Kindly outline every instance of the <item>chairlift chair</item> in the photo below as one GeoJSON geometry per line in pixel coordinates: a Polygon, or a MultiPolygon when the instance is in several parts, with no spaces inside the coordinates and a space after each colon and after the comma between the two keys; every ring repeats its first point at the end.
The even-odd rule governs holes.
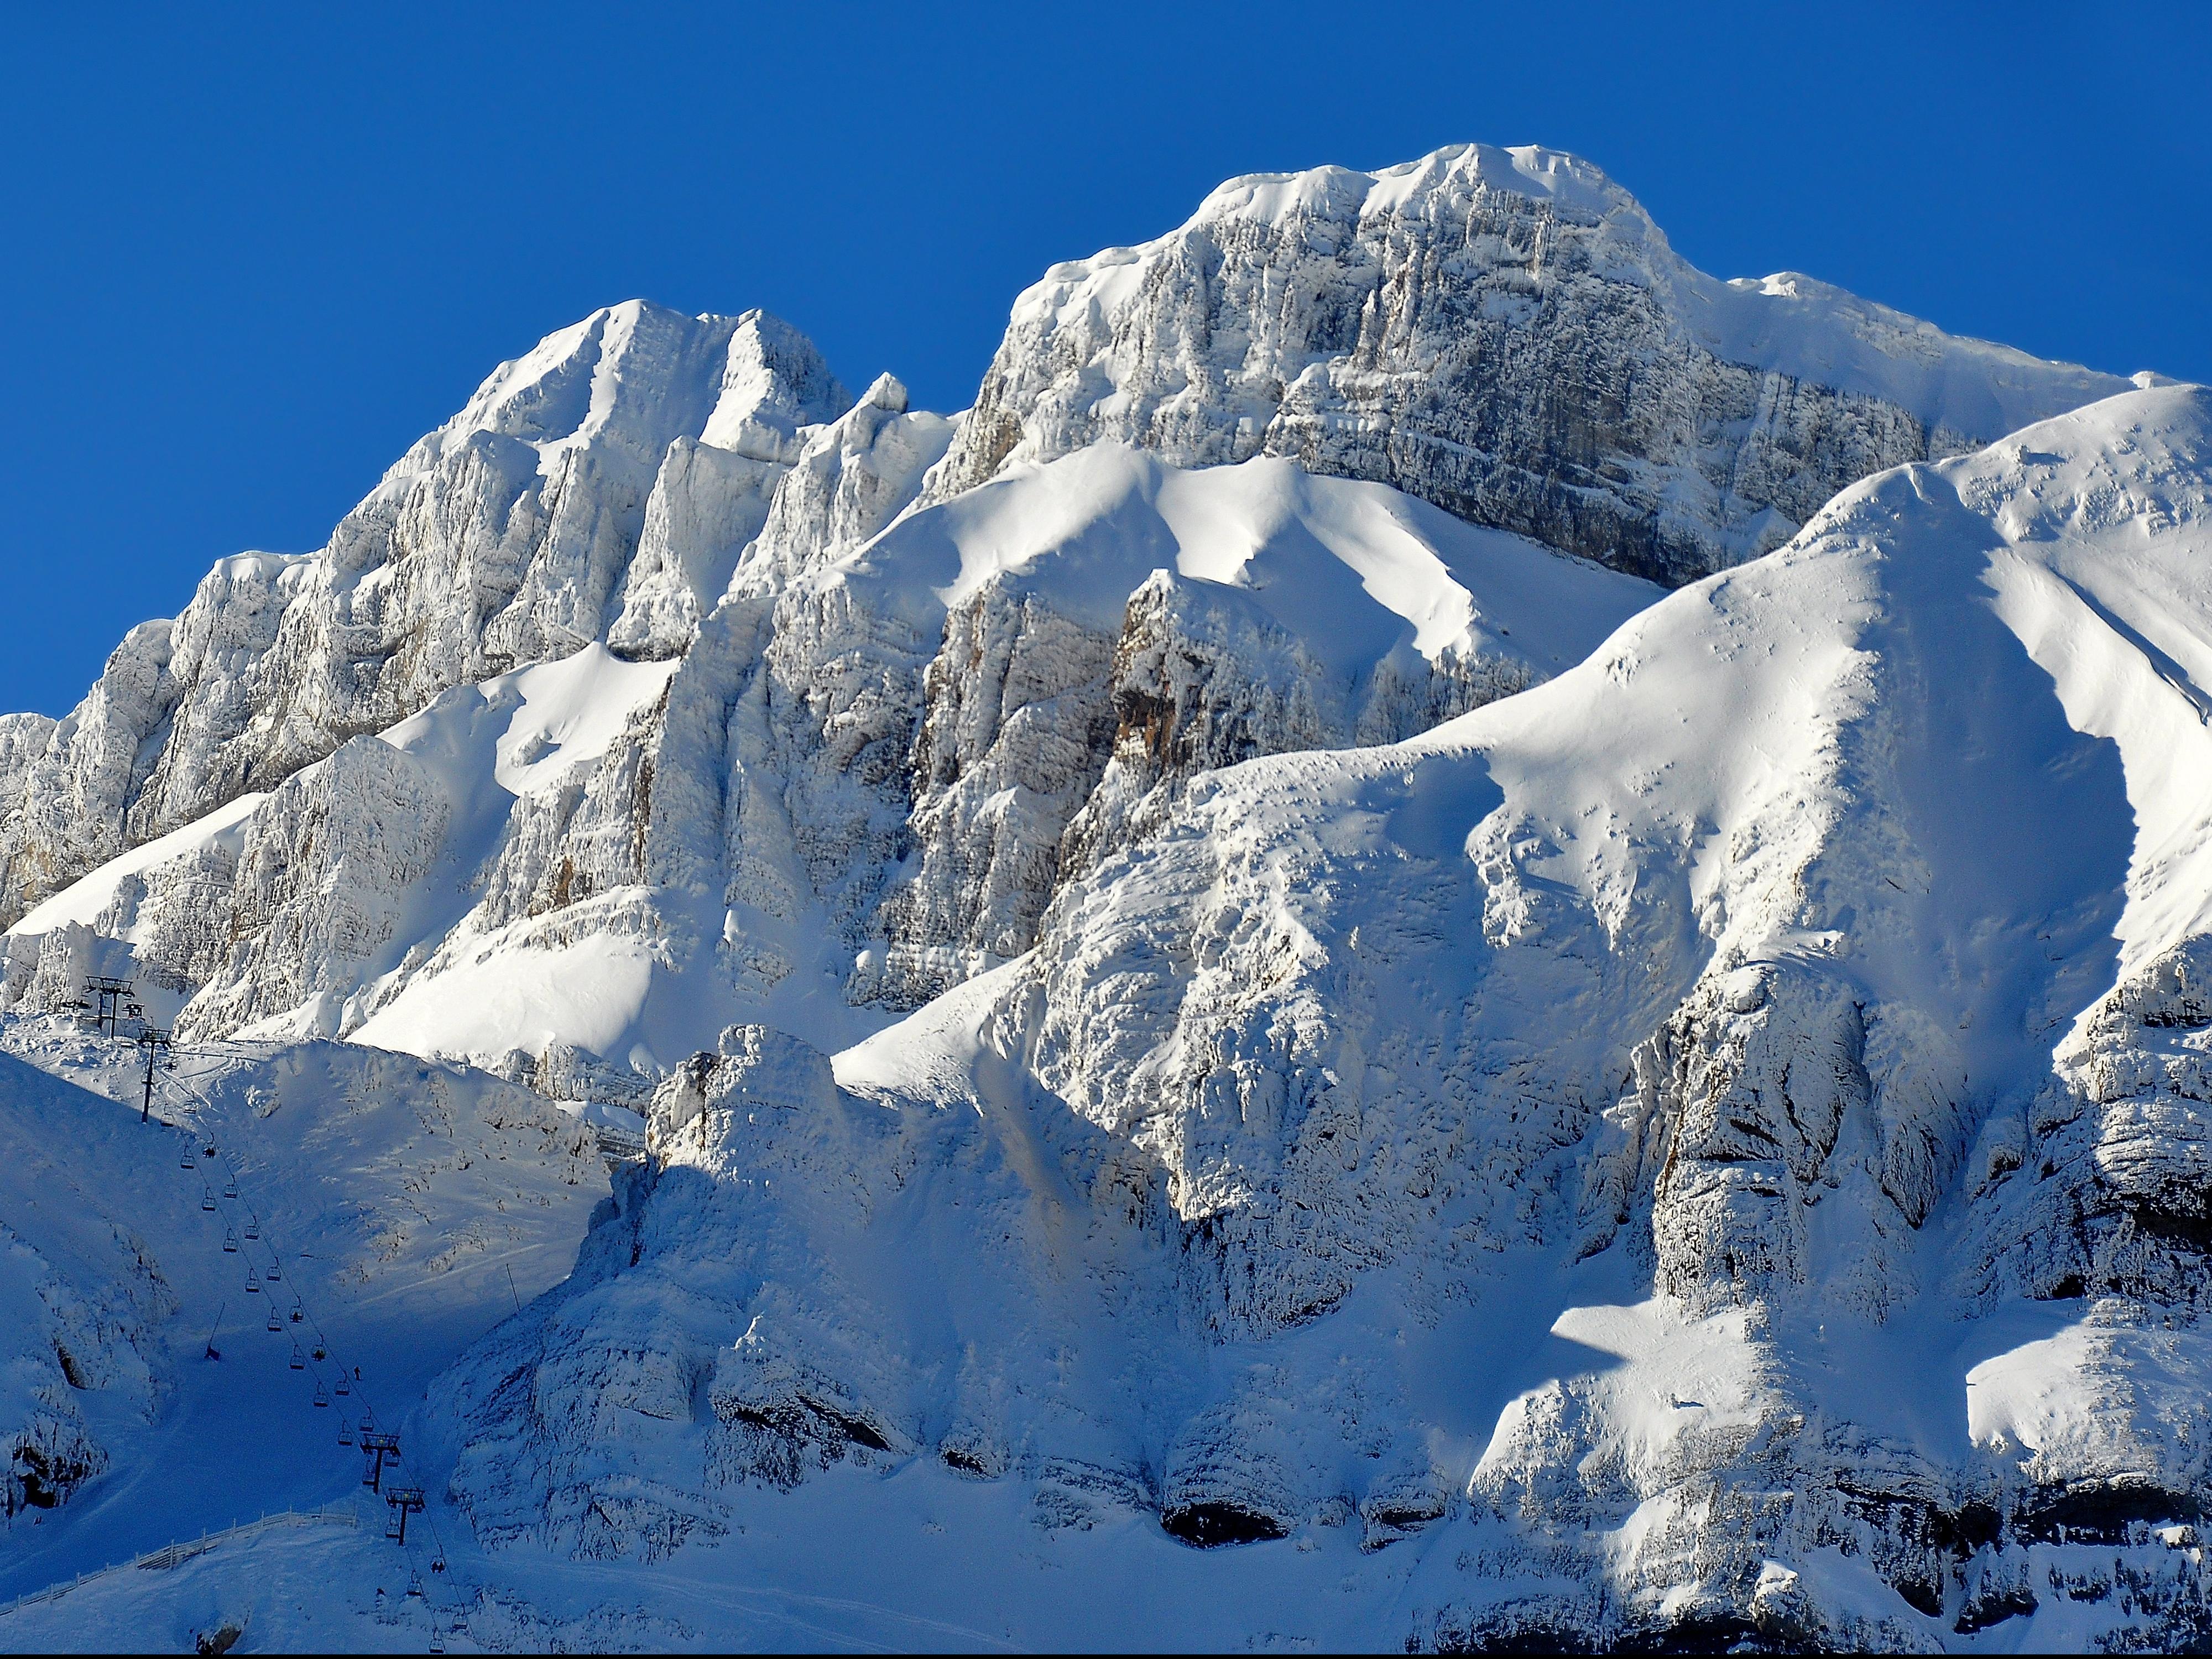
{"type": "Polygon", "coordinates": [[[234,1231],[227,1229],[223,1246],[225,1253],[239,1254],[240,1245],[234,1231]]]}
{"type": "Polygon", "coordinates": [[[260,1280],[250,1266],[246,1287],[248,1293],[259,1293],[262,1288],[260,1280]]]}
{"type": "Polygon", "coordinates": [[[301,1370],[305,1369],[306,1364],[305,1357],[295,1341],[289,1360],[289,1368],[295,1370],[301,1370]]]}
{"type": "Polygon", "coordinates": [[[202,1155],[207,1159],[213,1160],[217,1157],[217,1148],[216,1145],[210,1142],[204,1146],[202,1155]]]}
{"type": "Polygon", "coordinates": [[[328,1408],[330,1402],[330,1397],[319,1381],[318,1381],[312,1403],[315,1408],[328,1408]]]}
{"type": "Polygon", "coordinates": [[[245,1229],[245,1237],[250,1241],[258,1240],[261,1236],[257,1216],[250,1216],[245,1229]]]}
{"type": "Polygon", "coordinates": [[[336,1393],[342,1397],[350,1394],[349,1381],[342,1368],[336,1387],[336,1393]]]}
{"type": "Polygon", "coordinates": [[[234,1178],[227,1181],[222,1196],[227,1200],[235,1200],[240,1196],[234,1178]]]}
{"type": "Polygon", "coordinates": [[[179,1168],[190,1170],[197,1166],[192,1149],[189,1144],[185,1148],[180,1158],[179,1168]]]}
{"type": "Polygon", "coordinates": [[[267,1328],[270,1333],[278,1333],[283,1329],[283,1324],[276,1310],[272,1307],[270,1313],[267,1328]]]}
{"type": "Polygon", "coordinates": [[[281,1279],[282,1276],[281,1267],[281,1261],[272,1256],[271,1265],[268,1275],[269,1279],[272,1280],[281,1279]]]}
{"type": "Polygon", "coordinates": [[[337,1443],[342,1446],[350,1446],[354,1444],[354,1436],[352,1425],[349,1420],[342,1417],[337,1443]]]}
{"type": "Polygon", "coordinates": [[[416,1598],[424,1598],[425,1593],[419,1572],[410,1572],[410,1581],[406,1593],[408,1596],[416,1598]]]}
{"type": "Polygon", "coordinates": [[[201,1207],[204,1212],[214,1212],[217,1206],[212,1190],[204,1187],[204,1194],[201,1207]]]}
{"type": "Polygon", "coordinates": [[[295,1323],[303,1322],[303,1307],[295,1300],[289,1315],[290,1321],[295,1323]]]}
{"type": "Polygon", "coordinates": [[[322,1362],[328,1358],[327,1352],[322,1342],[319,1340],[313,1346],[311,1351],[312,1358],[318,1362],[322,1362]]]}

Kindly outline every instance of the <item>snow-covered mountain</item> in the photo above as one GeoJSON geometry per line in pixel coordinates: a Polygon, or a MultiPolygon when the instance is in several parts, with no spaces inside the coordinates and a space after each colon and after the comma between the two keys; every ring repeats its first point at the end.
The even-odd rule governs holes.
{"type": "MultiPolygon", "coordinates": [[[[208,1073],[170,1112],[251,1156],[284,1236],[312,1235],[330,1320],[404,1352],[408,1435],[456,1574],[428,1603],[501,1644],[2062,1646],[2202,1635],[2203,1062],[2212,832],[2212,398],[1966,341],[1797,276],[1723,284],[1686,266],[1629,197],[1572,156],[1467,146],[1400,168],[1237,179],[1160,241],[1056,268],[1022,297],[972,411],[927,415],[886,374],[855,400],[787,325],[615,307],[503,366],[310,556],[226,560],[179,619],[136,629],[69,720],[0,720],[0,1046],[93,1093],[0,1068],[18,1154],[0,1428],[52,1545],[0,1560],[16,1589],[87,1562],[93,1506],[202,1524],[245,1513],[154,1468],[190,1419],[228,1445],[192,1324],[225,1298],[195,1175],[135,1157],[136,1054],[60,1018],[89,974],[125,974],[208,1073]],[[648,1149],[597,1188],[590,1127],[633,1124],[648,1149]],[[528,1254],[533,1301],[488,1276],[501,1249],[528,1254]],[[483,1255],[441,1316],[435,1283],[483,1255]]],[[[135,1626],[150,1601],[180,1642],[247,1619],[279,1643],[389,1643],[426,1607],[381,1598],[387,1546],[318,1522],[0,1615],[0,1643],[135,1626]]],[[[305,1450],[262,1501],[321,1504],[337,1491],[305,1450]]]]}
{"type": "Polygon", "coordinates": [[[929,1482],[1006,1482],[1048,1536],[1149,1522],[1194,1544],[1285,1539],[1297,1550],[1421,1546],[1353,1593],[1395,1597],[1389,1641],[1792,1642],[1922,1646],[2051,1599],[2037,1644],[2108,1626],[2187,1634],[2202,1591],[2193,1525],[2211,1422],[2203,1338],[2205,957],[2212,944],[2212,395],[2191,389],[2121,396],[1953,462],[1897,470],[1845,492],[1783,551],[1654,605],[1572,672],[1397,745],[1265,758],[1198,779],[1158,832],[1109,854],[1054,902],[1034,950],[833,1059],[762,1026],[738,1029],[656,1095],[652,1168],[629,1181],[569,1279],[460,1368],[451,1411],[456,1492],[484,1540],[641,1559],[768,1522],[780,1488],[836,1477],[848,1502],[927,1504],[929,1482]]]}
{"type": "Polygon", "coordinates": [[[1063,882],[1159,818],[1189,775],[1261,752],[1393,740],[1576,662],[1653,592],[1470,523],[1677,580],[1764,550],[1850,479],[2119,389],[2124,381],[1941,332],[1800,278],[1725,285],[1685,266],[1633,201],[1585,163],[1551,152],[1461,147],[1373,177],[1333,169],[1225,185],[1170,238],[1055,270],[1020,299],[973,416],[915,413],[888,375],[853,405],[809,343],[771,317],[687,318],[635,301],[595,315],[495,372],[455,419],[415,446],[316,556],[226,560],[179,619],[137,629],[70,720],[0,729],[0,918],[12,921],[0,1006],[45,1006],[115,939],[177,998],[187,1031],[349,1036],[635,1092],[733,1019],[761,1018],[833,1048],[1030,945],[1037,918],[1063,882]],[[592,743],[561,743],[536,715],[497,729],[525,672],[564,660],[596,710],[592,743]],[[662,681],[606,662],[675,663],[662,681]]]}

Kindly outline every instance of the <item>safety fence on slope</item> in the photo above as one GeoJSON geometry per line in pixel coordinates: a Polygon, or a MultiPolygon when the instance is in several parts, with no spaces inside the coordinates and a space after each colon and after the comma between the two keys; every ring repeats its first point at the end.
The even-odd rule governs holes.
{"type": "Polygon", "coordinates": [[[19,1595],[0,1606],[0,1619],[32,1606],[59,1600],[88,1582],[112,1574],[132,1570],[166,1571],[218,1546],[274,1528],[329,1524],[352,1528],[359,1526],[359,1515],[350,1504],[308,1510],[288,1510],[204,1533],[196,1539],[173,1542],[138,1556],[88,1570],[71,1579],[19,1595]]]}

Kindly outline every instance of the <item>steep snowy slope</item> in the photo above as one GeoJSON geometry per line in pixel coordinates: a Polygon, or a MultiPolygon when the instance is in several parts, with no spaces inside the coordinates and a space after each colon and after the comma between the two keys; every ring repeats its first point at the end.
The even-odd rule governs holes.
{"type": "Polygon", "coordinates": [[[487,1542],[631,1559],[845,1509],[928,1513],[969,1480],[1004,1487],[1071,1571],[1125,1569],[1140,1531],[1332,1564],[1270,1585],[1246,1637],[1336,1640],[1347,1600],[1386,1622],[1367,1641],[1776,1641],[1931,1648],[2002,1626],[2004,1646],[2196,1639],[2208,1586],[2191,1529],[2207,1494],[2203,1157],[2212,895],[2205,713],[2212,675],[2212,394],[2191,388],[2120,396],[1951,463],[1899,469],[1845,492],[1782,552],[1670,596],[1568,674],[1396,746],[1271,757],[1196,780],[1160,834],[1109,854],[1053,903],[1035,949],[835,1060],[763,1029],[736,1030],[654,1101],[653,1172],[629,1182],[568,1282],[455,1374],[456,1490],[487,1542]]]}
{"type": "Polygon", "coordinates": [[[1462,522],[1380,486],[1315,477],[1284,461],[1188,474],[1111,447],[1016,475],[902,521],[857,551],[789,573],[777,599],[734,594],[687,658],[627,663],[601,647],[444,694],[417,715],[114,860],[32,909],[9,933],[1,1001],[40,1009],[70,998],[86,971],[143,972],[178,999],[156,1009],[189,1035],[331,1036],[489,1063],[560,1094],[639,1092],[733,1019],[764,1018],[834,1048],[884,1023],[846,1004],[857,951],[861,991],[912,1001],[1028,946],[1072,837],[1079,864],[1158,819],[1195,771],[1280,748],[1392,739],[1568,666],[1656,592],[1646,585],[1462,522]]]}
{"type": "Polygon", "coordinates": [[[0,1290],[8,1310],[0,1325],[0,1446],[6,1452],[0,1596],[271,1509],[344,1498],[357,1480],[354,1453],[338,1441],[371,1404],[396,1428],[425,1381],[453,1354],[568,1270],[585,1218],[607,1191],[598,1150],[570,1116],[510,1083],[362,1048],[326,1044],[189,1051],[158,1076],[153,1122],[142,1125],[138,1053],[131,1043],[85,1036],[66,1023],[0,1018],[0,1290]]]}
{"type": "Polygon", "coordinates": [[[1673,584],[1778,546],[1838,489],[1875,470],[1962,449],[2126,386],[2121,379],[1966,339],[1795,273],[1722,283],[1686,264],[1637,202],[1591,164],[1553,149],[1461,145],[1370,175],[1339,167],[1234,179],[1213,191],[1186,224],[1158,240],[1056,266],[1016,301],[1006,336],[932,495],[968,489],[1010,460],[1048,459],[1105,439],[1152,447],[1179,465],[1218,464],[1260,454],[1296,457],[1315,471],[1381,480],[1461,514],[1673,584]]]}

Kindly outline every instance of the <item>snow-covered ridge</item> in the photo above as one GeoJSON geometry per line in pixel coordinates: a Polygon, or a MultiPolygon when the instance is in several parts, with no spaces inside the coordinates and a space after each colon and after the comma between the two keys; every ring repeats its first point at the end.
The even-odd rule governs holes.
{"type": "MultiPolygon", "coordinates": [[[[1960,340],[1796,276],[1723,285],[1692,271],[1597,170],[1553,152],[1456,149],[1376,175],[1335,170],[1232,182],[1171,237],[1056,270],[1024,301],[975,412],[919,412],[889,374],[855,398],[775,319],[612,307],[503,367],[313,555],[226,560],[182,617],[137,629],[70,720],[0,720],[0,852],[18,919],[0,940],[0,1045],[117,1098],[137,1086],[137,1051],[36,1015],[112,971],[198,1052],[178,1077],[317,1253],[297,1280],[350,1303],[357,1336],[413,1355],[408,1472],[468,1528],[443,1583],[480,1645],[877,1644],[1981,1648],[2180,1645],[2206,1638],[2212,1152],[2212,393],[2144,389],[2077,407],[1964,453],[1969,422],[2064,407],[2110,380],[1960,340]],[[601,1190],[588,1127],[638,1123],[647,1148],[601,1190]]],[[[256,1388],[222,1404],[193,1320],[222,1316],[228,1212],[128,1110],[0,1060],[0,1432],[19,1446],[8,1502],[68,1497],[0,1565],[26,1584],[123,1516],[152,1528],[248,1488],[194,1424],[239,1431],[298,1376],[264,1344],[256,1388]]],[[[212,1638],[214,1609],[301,1646],[422,1634],[375,1535],[330,1531],[96,1579],[0,1631],[22,1646],[67,1628],[212,1638]]],[[[310,1402],[249,1477],[276,1503],[321,1503],[330,1439],[310,1402]]]]}
{"type": "MultiPolygon", "coordinates": [[[[1925,427],[1986,440],[2074,404],[2122,390],[2121,378],[2043,360],[2003,344],[1948,334],[1929,323],[1794,271],[1719,282],[1680,259],[1638,201],[1591,162],[1567,153],[1537,146],[1449,145],[1417,161],[1365,173],[1332,166],[1295,173],[1249,175],[1225,182],[1170,237],[1057,266],[1016,302],[1016,309],[1055,303],[1065,313],[1098,270],[1123,265],[1141,270],[1180,238],[1237,218],[1276,230],[1316,220],[1431,219],[1456,192],[1493,191],[1540,201],[1566,222],[1596,228],[1618,252],[1619,265],[1598,274],[1620,281],[1656,283],[1700,344],[1723,362],[1755,365],[1837,391],[1875,397],[1911,411],[1925,427]]],[[[1110,305],[1115,290],[1101,286],[1095,297],[1110,305]]]]}

